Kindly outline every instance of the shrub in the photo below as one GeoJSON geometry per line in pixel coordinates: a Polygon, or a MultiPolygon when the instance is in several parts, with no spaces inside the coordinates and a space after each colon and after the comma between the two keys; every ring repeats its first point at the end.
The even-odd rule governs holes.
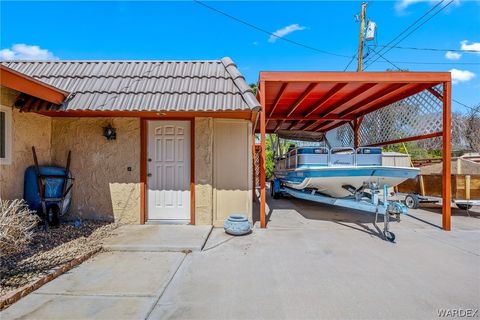
{"type": "Polygon", "coordinates": [[[30,210],[24,200],[0,200],[0,255],[3,256],[21,251],[30,241],[32,237],[34,229],[40,219],[34,212],[30,210]]]}

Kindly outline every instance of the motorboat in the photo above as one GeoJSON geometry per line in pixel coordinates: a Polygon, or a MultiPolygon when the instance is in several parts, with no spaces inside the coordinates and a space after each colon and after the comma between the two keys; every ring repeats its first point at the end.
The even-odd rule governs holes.
{"type": "Polygon", "coordinates": [[[400,214],[406,214],[408,209],[403,203],[389,199],[389,188],[394,187],[406,180],[415,178],[420,172],[418,168],[408,167],[384,166],[382,162],[382,149],[377,147],[362,147],[358,148],[344,147],[328,147],[323,133],[298,131],[286,131],[282,130],[277,133],[275,141],[270,136],[275,164],[270,189],[271,195],[275,200],[285,194],[301,199],[348,208],[374,213],[376,223],[379,214],[384,216],[384,226],[383,233],[385,239],[394,242],[395,236],[389,229],[389,214],[395,214],[400,220],[400,214]],[[286,139],[285,143],[281,144],[280,139],[286,139]],[[289,142],[292,138],[295,140],[294,144],[289,142]],[[324,145],[320,145],[321,141],[324,145]]]}
{"type": "Polygon", "coordinates": [[[382,149],[374,147],[348,148],[341,147],[337,148],[317,147],[308,147],[292,147],[285,156],[277,158],[275,162],[274,176],[280,180],[284,186],[299,190],[312,190],[328,196],[340,198],[351,196],[355,190],[359,190],[366,184],[374,183],[380,186],[387,185],[393,188],[408,179],[413,179],[420,173],[419,169],[411,167],[382,166],[382,149]]]}

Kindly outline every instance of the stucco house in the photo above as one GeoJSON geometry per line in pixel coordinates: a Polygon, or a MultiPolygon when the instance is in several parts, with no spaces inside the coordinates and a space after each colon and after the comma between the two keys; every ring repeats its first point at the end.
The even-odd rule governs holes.
{"type": "Polygon", "coordinates": [[[56,164],[64,166],[68,150],[72,151],[71,171],[75,179],[70,217],[114,220],[125,223],[169,222],[222,225],[225,218],[232,213],[244,213],[252,220],[252,202],[254,134],[253,129],[260,106],[253,93],[231,58],[224,58],[220,60],[204,61],[12,61],[1,63],[1,107],[0,111],[2,148],[0,163],[0,197],[4,199],[23,198],[23,175],[26,168],[33,164],[31,146],[36,147],[41,164],[56,164]],[[103,128],[110,126],[116,130],[116,139],[106,139],[103,128]]]}

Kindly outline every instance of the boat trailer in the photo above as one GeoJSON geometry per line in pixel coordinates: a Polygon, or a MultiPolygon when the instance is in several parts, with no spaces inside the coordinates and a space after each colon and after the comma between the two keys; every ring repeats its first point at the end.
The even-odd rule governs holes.
{"type": "Polygon", "coordinates": [[[294,189],[283,185],[279,179],[275,179],[271,181],[271,195],[274,199],[278,199],[283,194],[288,194],[296,198],[337,206],[359,210],[376,214],[374,224],[376,225],[379,214],[384,216],[384,226],[383,233],[384,239],[394,243],[395,239],[395,234],[389,230],[389,226],[390,214],[395,214],[397,217],[397,221],[400,221],[400,214],[407,214],[407,207],[402,203],[398,201],[388,201],[388,185],[383,185],[383,200],[379,200],[380,186],[376,183],[364,183],[361,188],[356,189],[351,186],[344,186],[342,187],[352,193],[352,196],[341,198],[337,198],[325,195],[318,192],[314,189],[300,190],[294,189]]]}

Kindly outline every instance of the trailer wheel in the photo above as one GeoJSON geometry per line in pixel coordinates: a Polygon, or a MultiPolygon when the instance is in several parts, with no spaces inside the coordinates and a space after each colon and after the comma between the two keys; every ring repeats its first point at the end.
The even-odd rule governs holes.
{"type": "Polygon", "coordinates": [[[388,231],[384,231],[384,235],[385,239],[392,243],[395,242],[395,234],[392,232],[388,231]]]}
{"type": "Polygon", "coordinates": [[[418,209],[419,207],[420,202],[418,196],[415,194],[408,194],[405,198],[405,204],[408,208],[413,209],[418,209]]]}
{"type": "Polygon", "coordinates": [[[459,204],[457,203],[456,205],[459,209],[464,210],[468,210],[472,208],[472,205],[466,204],[459,204]]]}

